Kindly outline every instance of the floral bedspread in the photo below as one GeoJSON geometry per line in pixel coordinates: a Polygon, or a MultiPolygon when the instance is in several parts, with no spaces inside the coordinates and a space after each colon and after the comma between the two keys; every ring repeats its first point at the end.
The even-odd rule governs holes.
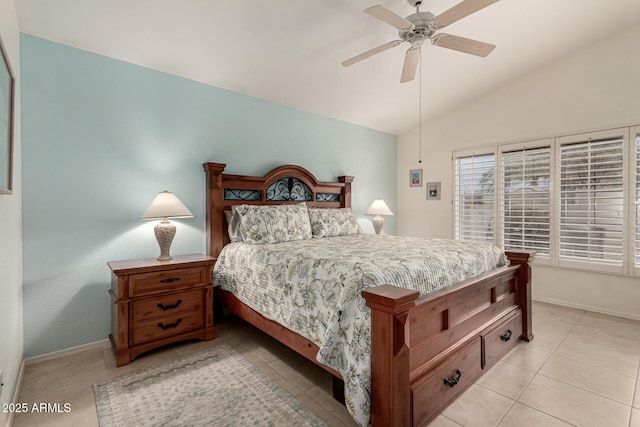
{"type": "Polygon", "coordinates": [[[268,318],[281,324],[319,345],[318,361],[338,371],[344,378],[346,405],[353,418],[361,425],[368,425],[370,417],[370,311],[360,294],[363,289],[383,284],[415,289],[422,295],[506,264],[504,253],[495,246],[478,242],[415,238],[366,234],[351,235],[260,245],[232,243],[225,246],[214,267],[214,283],[235,294],[243,302],[268,318]]]}

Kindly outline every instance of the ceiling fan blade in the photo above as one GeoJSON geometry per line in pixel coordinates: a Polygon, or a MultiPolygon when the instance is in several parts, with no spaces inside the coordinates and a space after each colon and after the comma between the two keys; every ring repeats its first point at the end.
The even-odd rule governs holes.
{"type": "Polygon", "coordinates": [[[442,28],[455,22],[488,6],[498,1],[499,0],[464,0],[436,17],[433,22],[436,28],[442,28]]]}
{"type": "Polygon", "coordinates": [[[421,51],[420,47],[416,48],[411,47],[406,53],[400,81],[402,83],[407,82],[413,80],[415,76],[418,63],[420,58],[421,51]]]}
{"type": "Polygon", "coordinates": [[[457,36],[446,34],[439,34],[432,38],[432,44],[437,46],[455,50],[466,53],[482,57],[486,57],[488,55],[495,49],[495,45],[457,36]]]}
{"type": "Polygon", "coordinates": [[[396,28],[401,30],[405,30],[413,27],[413,24],[409,21],[389,10],[380,5],[376,5],[368,8],[364,10],[364,12],[396,28]]]}
{"type": "Polygon", "coordinates": [[[394,47],[403,42],[400,40],[396,40],[384,44],[375,48],[371,49],[352,58],[344,61],[341,63],[345,68],[367,58],[374,55],[394,47]]]}

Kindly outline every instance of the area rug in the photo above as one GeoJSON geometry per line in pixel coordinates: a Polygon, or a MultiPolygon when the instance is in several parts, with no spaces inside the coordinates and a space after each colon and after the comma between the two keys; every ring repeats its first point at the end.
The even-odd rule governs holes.
{"type": "Polygon", "coordinates": [[[123,426],[326,426],[322,421],[226,343],[158,366],[129,374],[93,386],[99,422],[101,427],[123,426]]]}

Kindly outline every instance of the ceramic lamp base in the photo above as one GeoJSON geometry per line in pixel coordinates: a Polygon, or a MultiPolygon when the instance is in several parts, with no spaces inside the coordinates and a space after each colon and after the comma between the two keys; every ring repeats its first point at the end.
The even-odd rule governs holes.
{"type": "Polygon", "coordinates": [[[379,215],[378,215],[373,218],[372,219],[373,226],[376,234],[380,234],[381,231],[383,227],[384,222],[384,218],[383,218],[379,215]]]}
{"type": "Polygon", "coordinates": [[[156,259],[160,261],[169,260],[173,258],[170,254],[170,248],[171,244],[176,232],[176,227],[166,219],[165,219],[154,227],[156,238],[160,247],[160,256],[156,259]]]}

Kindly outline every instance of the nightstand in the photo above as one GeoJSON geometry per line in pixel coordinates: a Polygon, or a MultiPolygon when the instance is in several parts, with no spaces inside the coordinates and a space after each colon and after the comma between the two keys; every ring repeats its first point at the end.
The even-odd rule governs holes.
{"type": "Polygon", "coordinates": [[[188,339],[210,340],[215,338],[215,328],[213,322],[213,291],[212,270],[216,259],[208,256],[200,255],[173,256],[169,261],[159,261],[155,258],[125,261],[113,261],[107,263],[112,272],[110,295],[112,300],[110,341],[113,347],[117,366],[125,365],[142,353],[166,344],[188,339]]]}

